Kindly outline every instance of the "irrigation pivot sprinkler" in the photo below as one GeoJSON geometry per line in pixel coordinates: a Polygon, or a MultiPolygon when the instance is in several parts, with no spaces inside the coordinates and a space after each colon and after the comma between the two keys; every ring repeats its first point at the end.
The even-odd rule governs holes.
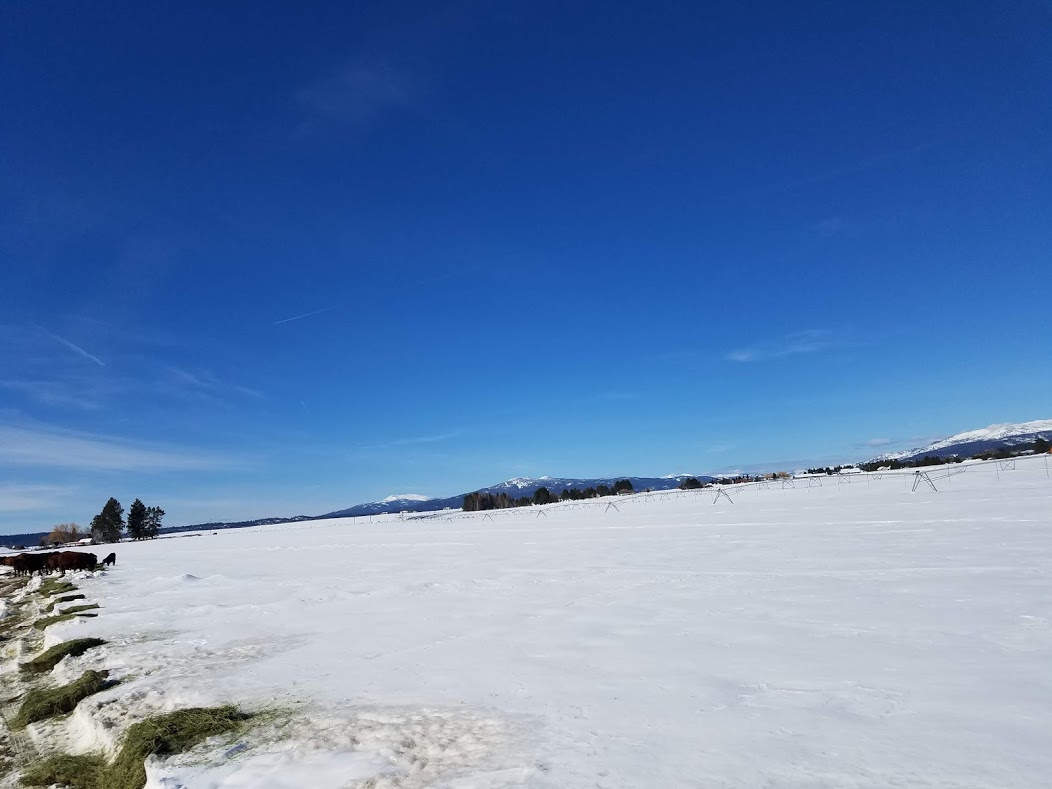
{"type": "Polygon", "coordinates": [[[918,486],[922,479],[930,486],[933,491],[938,492],[936,487],[927,472],[915,471],[913,487],[912,488],[912,492],[916,492],[918,486]]]}

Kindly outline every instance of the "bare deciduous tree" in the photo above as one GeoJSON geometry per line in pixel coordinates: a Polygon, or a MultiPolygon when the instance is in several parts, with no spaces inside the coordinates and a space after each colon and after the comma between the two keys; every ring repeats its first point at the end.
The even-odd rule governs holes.
{"type": "Polygon", "coordinates": [[[50,544],[75,542],[83,537],[83,533],[78,525],[74,523],[65,523],[54,526],[45,540],[50,544]]]}

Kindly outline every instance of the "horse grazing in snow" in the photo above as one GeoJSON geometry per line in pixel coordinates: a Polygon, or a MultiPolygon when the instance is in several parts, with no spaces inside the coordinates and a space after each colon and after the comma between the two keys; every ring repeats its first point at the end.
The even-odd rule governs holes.
{"type": "Polygon", "coordinates": [[[59,570],[63,576],[67,570],[89,570],[94,571],[98,562],[97,556],[93,553],[84,553],[72,551],[63,551],[48,555],[48,566],[54,570],[59,570]]]}

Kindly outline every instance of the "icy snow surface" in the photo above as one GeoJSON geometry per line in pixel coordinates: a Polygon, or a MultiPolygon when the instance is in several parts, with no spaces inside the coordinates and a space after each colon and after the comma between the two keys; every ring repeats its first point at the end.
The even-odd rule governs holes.
{"type": "Polygon", "coordinates": [[[101,664],[128,681],[81,704],[65,735],[80,750],[109,745],[131,721],[158,710],[237,701],[249,709],[277,708],[280,714],[234,743],[215,741],[188,755],[149,763],[150,788],[517,787],[1046,787],[1052,774],[1052,483],[1040,456],[1007,471],[992,463],[968,464],[953,478],[930,471],[937,488],[911,493],[913,474],[827,478],[821,487],[745,486],[714,502],[713,490],[635,496],[574,507],[529,508],[485,514],[301,522],[119,546],[117,568],[80,586],[103,606],[101,616],[48,627],[48,642],[98,635],[112,643],[57,667],[58,679],[101,664]]]}

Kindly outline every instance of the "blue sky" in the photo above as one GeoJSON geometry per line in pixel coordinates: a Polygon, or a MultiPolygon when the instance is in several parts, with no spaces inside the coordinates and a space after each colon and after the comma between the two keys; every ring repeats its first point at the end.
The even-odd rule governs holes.
{"type": "Polygon", "coordinates": [[[515,476],[696,473],[854,459],[990,423],[1052,417],[1052,256],[1052,10],[1037,1],[996,3],[396,3],[8,3],[0,14],[0,532],[36,531],[58,521],[88,522],[109,496],[163,506],[170,524],[324,512],[400,492],[448,495],[515,476]]]}

